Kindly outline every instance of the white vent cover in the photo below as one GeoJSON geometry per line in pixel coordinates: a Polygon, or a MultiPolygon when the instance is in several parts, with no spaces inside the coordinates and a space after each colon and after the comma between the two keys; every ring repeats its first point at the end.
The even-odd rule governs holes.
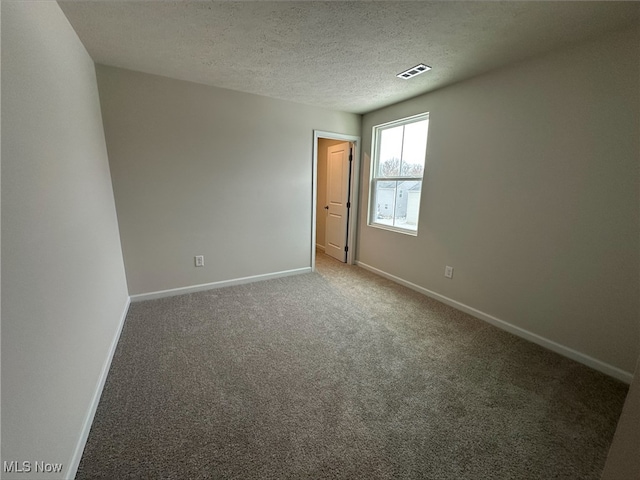
{"type": "Polygon", "coordinates": [[[396,75],[398,78],[407,79],[411,78],[427,71],[431,70],[431,67],[424,64],[419,64],[396,75]]]}

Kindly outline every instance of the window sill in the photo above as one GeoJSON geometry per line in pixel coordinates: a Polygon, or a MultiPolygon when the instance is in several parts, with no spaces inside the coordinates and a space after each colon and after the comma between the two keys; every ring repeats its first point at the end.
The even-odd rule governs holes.
{"type": "Polygon", "coordinates": [[[416,237],[418,233],[417,230],[413,230],[381,224],[377,223],[373,223],[369,222],[367,226],[379,229],[403,234],[416,237]]]}

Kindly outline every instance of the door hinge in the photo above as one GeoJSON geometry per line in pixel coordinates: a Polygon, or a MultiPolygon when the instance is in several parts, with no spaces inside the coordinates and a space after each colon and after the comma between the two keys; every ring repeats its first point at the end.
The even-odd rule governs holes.
{"type": "Polygon", "coordinates": [[[351,207],[351,203],[349,202],[347,202],[346,207],[349,208],[351,207]]]}
{"type": "Polygon", "coordinates": [[[345,246],[344,250],[346,251],[344,252],[348,252],[348,246],[345,246]]]}

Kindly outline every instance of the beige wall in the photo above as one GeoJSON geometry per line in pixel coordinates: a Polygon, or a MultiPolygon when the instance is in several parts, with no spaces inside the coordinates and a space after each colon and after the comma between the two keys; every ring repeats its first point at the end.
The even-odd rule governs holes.
{"type": "Polygon", "coordinates": [[[131,294],[140,294],[310,267],[312,239],[312,157],[314,129],[359,135],[360,116],[296,104],[243,93],[104,66],[97,66],[98,81],[129,290],[131,294]],[[205,255],[205,267],[195,268],[193,256],[205,255]]]}
{"type": "Polygon", "coordinates": [[[326,219],[328,212],[324,207],[327,205],[326,199],[327,191],[327,149],[331,146],[337,145],[344,142],[344,140],[335,140],[323,138],[318,138],[318,149],[317,158],[318,162],[317,171],[317,186],[316,239],[316,245],[325,247],[326,225],[326,219]]]}
{"type": "MultiPolygon", "coordinates": [[[[640,428],[637,428],[640,424],[640,358],[639,356],[634,375],[625,403],[608,455],[602,476],[602,480],[640,480],[640,428]]],[[[638,319],[639,324],[638,335],[640,342],[640,315],[638,319]]],[[[640,154],[638,154],[638,163],[640,168],[640,154]]]]}
{"type": "Polygon", "coordinates": [[[639,360],[631,386],[615,433],[602,476],[602,480],[640,480],[640,364],[639,360]]]}
{"type": "Polygon", "coordinates": [[[639,352],[638,332],[639,250],[638,160],[640,121],[639,75],[640,33],[633,29],[529,60],[363,116],[363,165],[358,260],[516,326],[590,358],[628,373],[633,371],[639,352]],[[418,237],[413,237],[366,226],[366,213],[372,126],[426,111],[430,112],[430,131],[418,237]],[[453,280],[443,276],[445,264],[455,267],[453,280]]]}
{"type": "MultiPolygon", "coordinates": [[[[128,298],[93,63],[55,2],[2,2],[2,276],[2,461],[41,461],[64,464],[64,473],[45,478],[66,477],[106,361],[128,298]]],[[[33,473],[3,474],[2,478],[40,478],[33,473]]]]}

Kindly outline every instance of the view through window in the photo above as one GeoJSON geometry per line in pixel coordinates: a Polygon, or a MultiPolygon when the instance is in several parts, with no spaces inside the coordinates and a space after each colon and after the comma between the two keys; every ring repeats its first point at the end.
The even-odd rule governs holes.
{"type": "Polygon", "coordinates": [[[401,231],[407,233],[417,234],[420,200],[425,162],[429,120],[428,113],[373,127],[373,163],[371,171],[371,180],[369,214],[369,225],[401,231]]]}

